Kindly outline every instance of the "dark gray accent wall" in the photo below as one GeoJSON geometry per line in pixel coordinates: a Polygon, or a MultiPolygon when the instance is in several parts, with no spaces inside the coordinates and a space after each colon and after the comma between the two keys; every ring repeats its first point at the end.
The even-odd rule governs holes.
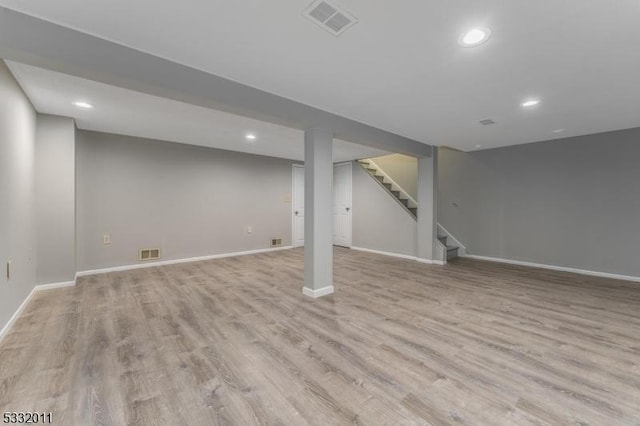
{"type": "Polygon", "coordinates": [[[31,104],[9,71],[4,61],[0,60],[0,330],[3,329],[34,287],[36,278],[35,188],[34,178],[36,114],[31,104]],[[9,259],[12,263],[10,279],[5,273],[6,264],[9,259]]]}
{"type": "Polygon", "coordinates": [[[352,246],[410,256],[416,256],[417,221],[403,208],[358,164],[353,162],[353,184],[352,201],[353,205],[352,222],[352,246]]]}
{"type": "Polygon", "coordinates": [[[468,153],[441,148],[439,162],[439,222],[466,246],[470,254],[640,277],[640,128],[468,153]]]}
{"type": "Polygon", "coordinates": [[[292,162],[287,160],[159,141],[78,130],[77,135],[77,259],[79,271],[90,270],[138,263],[138,250],[142,248],[161,248],[163,261],[268,248],[271,238],[283,238],[283,245],[291,245],[291,208],[292,162]],[[103,245],[104,233],[111,235],[111,245],[103,245]],[[252,234],[247,233],[247,226],[252,226],[252,234]]]}

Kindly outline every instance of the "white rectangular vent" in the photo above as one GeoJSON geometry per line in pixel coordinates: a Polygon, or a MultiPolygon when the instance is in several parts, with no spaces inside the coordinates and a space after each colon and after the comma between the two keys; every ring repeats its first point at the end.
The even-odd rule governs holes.
{"type": "Polygon", "coordinates": [[[282,245],[282,238],[276,238],[270,240],[270,247],[281,247],[282,245]]]}
{"type": "Polygon", "coordinates": [[[348,28],[358,22],[357,19],[343,8],[328,0],[315,0],[303,13],[303,15],[325,30],[336,36],[340,35],[348,28]]]}
{"type": "Polygon", "coordinates": [[[482,119],[484,120],[480,120],[478,123],[484,126],[486,126],[496,124],[496,122],[494,120],[490,119],[482,119]]]}
{"type": "Polygon", "coordinates": [[[160,258],[160,249],[156,248],[151,248],[153,249],[140,249],[139,252],[139,260],[143,261],[152,260],[156,260],[160,258]]]}
{"type": "Polygon", "coordinates": [[[324,1],[320,1],[320,3],[314,8],[309,12],[309,15],[321,23],[325,23],[327,21],[338,11],[329,5],[324,1]]]}

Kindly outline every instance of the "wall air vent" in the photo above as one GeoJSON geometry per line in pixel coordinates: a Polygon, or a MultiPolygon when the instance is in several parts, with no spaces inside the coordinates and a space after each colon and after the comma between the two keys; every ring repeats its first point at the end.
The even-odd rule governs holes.
{"type": "Polygon", "coordinates": [[[276,238],[270,240],[270,247],[281,247],[282,245],[282,238],[276,238]]]}
{"type": "Polygon", "coordinates": [[[156,248],[151,248],[153,249],[140,249],[139,252],[139,260],[142,261],[152,260],[156,260],[160,258],[160,249],[156,248]]]}
{"type": "Polygon", "coordinates": [[[303,13],[303,15],[320,27],[336,36],[341,35],[344,31],[358,22],[356,18],[337,4],[327,0],[315,0],[303,13]]]}
{"type": "Polygon", "coordinates": [[[494,120],[490,119],[482,119],[484,120],[480,120],[477,122],[481,125],[486,126],[492,125],[497,123],[494,120]]]}

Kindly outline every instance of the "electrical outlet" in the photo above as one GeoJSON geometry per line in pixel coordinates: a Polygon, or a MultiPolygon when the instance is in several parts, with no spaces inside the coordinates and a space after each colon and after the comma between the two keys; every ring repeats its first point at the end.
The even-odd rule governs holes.
{"type": "Polygon", "coordinates": [[[247,227],[247,234],[250,235],[253,233],[253,230],[251,225],[250,225],[248,226],[247,227]]]}
{"type": "Polygon", "coordinates": [[[107,245],[111,244],[111,241],[110,234],[103,234],[103,245],[107,245]]]}

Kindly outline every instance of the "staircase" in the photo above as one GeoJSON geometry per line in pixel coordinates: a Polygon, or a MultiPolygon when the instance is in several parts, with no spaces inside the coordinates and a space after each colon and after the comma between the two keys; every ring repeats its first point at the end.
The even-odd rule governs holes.
{"type": "Polygon", "coordinates": [[[411,216],[415,219],[417,219],[417,202],[398,185],[383,171],[375,163],[372,159],[364,159],[358,160],[358,164],[374,178],[411,216]]]}
{"type": "MultiPolygon", "coordinates": [[[[405,191],[388,175],[377,165],[373,159],[362,159],[357,162],[394,200],[412,216],[414,220],[417,220],[418,210],[417,201],[405,191]]],[[[438,235],[438,239],[441,244],[446,247],[447,255],[447,260],[458,257],[458,247],[454,245],[448,245],[448,235],[438,235]]]]}

